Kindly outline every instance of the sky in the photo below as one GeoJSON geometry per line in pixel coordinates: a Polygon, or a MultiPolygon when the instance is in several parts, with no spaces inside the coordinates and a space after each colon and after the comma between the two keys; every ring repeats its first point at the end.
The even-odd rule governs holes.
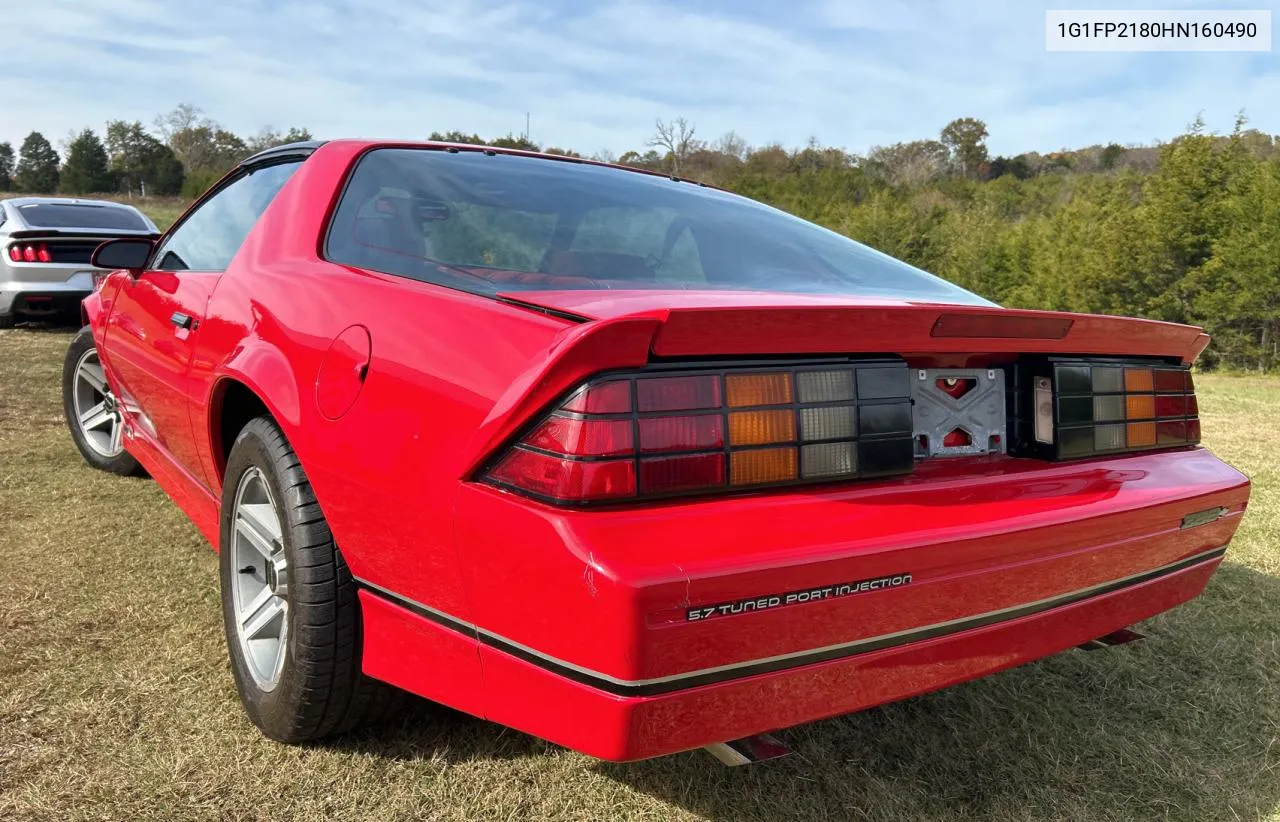
{"type": "MultiPolygon", "coordinates": [[[[0,0],[7,35],[0,50],[0,139],[17,147],[26,133],[37,129],[57,145],[74,129],[102,129],[108,119],[151,121],[180,102],[191,102],[224,126],[248,135],[264,127],[304,126],[318,137],[424,138],[432,131],[458,130],[490,137],[523,132],[528,111],[532,140],[589,154],[642,149],[657,120],[684,116],[707,141],[733,129],[751,145],[801,146],[810,139],[861,153],[874,146],[932,137],[954,117],[975,116],[987,123],[991,154],[1048,151],[1111,142],[1131,144],[1171,139],[1200,114],[1211,131],[1226,132],[1242,109],[1253,127],[1280,134],[1280,65],[1274,53],[1047,53],[1045,46],[1045,5],[1013,0],[930,2],[923,0],[604,0],[44,0],[0,0]]],[[[1277,3],[1111,3],[1077,0],[1054,8],[1270,8],[1278,21],[1277,3]]]]}

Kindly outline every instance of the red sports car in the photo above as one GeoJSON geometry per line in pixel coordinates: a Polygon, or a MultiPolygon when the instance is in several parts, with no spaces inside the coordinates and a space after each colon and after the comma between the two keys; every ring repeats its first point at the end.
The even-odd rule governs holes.
{"type": "Polygon", "coordinates": [[[1209,340],[1197,327],[1123,318],[1004,309],[932,275],[780,211],[699,183],[571,158],[450,144],[340,141],[289,145],[255,155],[211,189],[160,240],[115,239],[97,248],[95,262],[115,270],[83,304],[87,326],[70,346],[63,377],[72,437],[90,465],[117,473],[149,472],[219,551],[225,627],[235,680],[249,717],[272,739],[312,741],[384,712],[401,689],[607,760],[631,760],[738,741],[747,759],[761,752],[754,735],[926,692],[1078,646],[1130,639],[1123,628],[1197,596],[1220,562],[1248,501],[1249,481],[1199,445],[1200,427],[1190,365],[1209,340]]]}

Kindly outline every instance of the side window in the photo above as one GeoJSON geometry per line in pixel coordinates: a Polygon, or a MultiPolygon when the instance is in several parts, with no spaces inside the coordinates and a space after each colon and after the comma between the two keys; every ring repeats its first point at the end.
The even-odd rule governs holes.
{"type": "Polygon", "coordinates": [[[255,169],[222,188],[179,225],[158,250],[153,268],[163,270],[222,271],[226,268],[258,219],[302,161],[294,161],[255,169]]]}

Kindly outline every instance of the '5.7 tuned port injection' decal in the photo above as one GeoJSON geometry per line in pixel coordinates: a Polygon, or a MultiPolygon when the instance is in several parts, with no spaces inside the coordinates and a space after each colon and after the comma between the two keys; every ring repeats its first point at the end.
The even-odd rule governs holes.
{"type": "Polygon", "coordinates": [[[816,588],[811,588],[785,593],[755,597],[711,605],[693,607],[686,610],[686,621],[700,621],[712,618],[765,610],[823,600],[850,596],[873,591],[904,586],[912,582],[911,574],[899,574],[816,588]]]}

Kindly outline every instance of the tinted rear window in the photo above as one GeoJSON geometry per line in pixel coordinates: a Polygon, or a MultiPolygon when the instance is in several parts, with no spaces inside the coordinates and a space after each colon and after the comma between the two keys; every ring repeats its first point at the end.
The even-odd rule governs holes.
{"type": "Polygon", "coordinates": [[[17,207],[24,221],[33,228],[69,228],[135,230],[147,231],[151,229],[138,214],[130,209],[101,205],[40,203],[23,205],[17,207]]]}
{"type": "Polygon", "coordinates": [[[478,152],[388,148],[371,151],[359,161],[334,217],[327,240],[327,256],[333,261],[482,293],[545,289],[647,288],[722,289],[869,296],[934,302],[990,305],[987,301],[939,278],[830,231],[754,201],[703,186],[617,169],[562,161],[478,152]]]}

